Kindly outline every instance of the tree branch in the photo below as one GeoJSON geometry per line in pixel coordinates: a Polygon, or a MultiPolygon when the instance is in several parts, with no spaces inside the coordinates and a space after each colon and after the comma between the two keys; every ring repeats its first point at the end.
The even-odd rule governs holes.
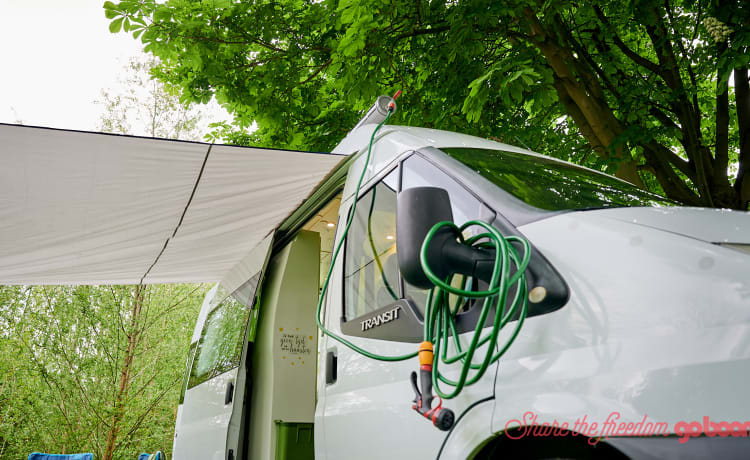
{"type": "Polygon", "coordinates": [[[735,98],[736,102],[738,126],[740,137],[739,169],[735,185],[735,189],[739,196],[738,208],[747,210],[750,203],[750,85],[748,81],[748,67],[734,69],[735,83],[735,98]]]}
{"type": "Polygon", "coordinates": [[[329,66],[332,62],[332,59],[328,59],[327,61],[320,66],[307,78],[301,82],[294,86],[296,87],[301,86],[312,80],[314,78],[323,70],[329,66]]]}
{"type": "Polygon", "coordinates": [[[714,178],[714,183],[726,182],[726,186],[729,185],[727,177],[729,142],[729,101],[728,86],[727,82],[717,78],[716,87],[716,102],[715,125],[715,153],[714,178]]]}
{"type": "Polygon", "coordinates": [[[622,53],[632,61],[654,74],[662,76],[663,69],[660,68],[659,65],[640,55],[628,47],[620,38],[615,31],[615,28],[611,25],[601,9],[598,5],[594,5],[593,8],[597,16],[604,26],[609,27],[607,28],[613,32],[613,40],[615,44],[622,53]]]}
{"type": "Polygon", "coordinates": [[[644,155],[647,161],[653,168],[653,173],[668,196],[682,202],[684,204],[697,206],[701,204],[701,198],[693,192],[675,172],[671,167],[668,158],[675,153],[660,144],[652,141],[644,145],[644,155]]]}
{"type": "MultiPolygon", "coordinates": [[[[169,384],[162,393],[156,397],[146,409],[145,411],[138,415],[136,419],[136,423],[129,429],[123,439],[127,439],[135,433],[141,425],[146,417],[153,409],[164,396],[166,395],[173,385],[175,385],[183,377],[177,377],[170,386],[169,384]]],[[[117,447],[119,447],[122,442],[121,440],[117,447]]]]}
{"type": "Polygon", "coordinates": [[[408,38],[423,35],[434,34],[438,34],[451,29],[450,24],[445,26],[435,27],[427,29],[419,29],[409,32],[401,34],[395,37],[395,41],[399,41],[405,38],[408,38]]]}
{"type": "Polygon", "coordinates": [[[687,94],[678,68],[676,59],[663,18],[655,5],[649,5],[649,13],[653,22],[645,21],[644,25],[654,47],[655,52],[661,65],[665,70],[663,75],[668,86],[676,93],[677,97],[672,104],[683,128],[682,142],[689,158],[695,162],[696,176],[696,183],[701,196],[709,207],[714,207],[714,200],[711,185],[708,180],[713,178],[713,168],[711,155],[702,144],[700,128],[700,115],[685,98],[687,94]]]}
{"type": "MultiPolygon", "coordinates": [[[[689,56],[682,42],[680,31],[677,30],[672,11],[670,5],[669,0],[664,0],[664,6],[672,29],[678,37],[676,41],[681,52],[680,63],[689,56]]],[[[692,93],[693,109],[696,113],[700,113],[700,110],[698,102],[697,87],[696,79],[690,59],[688,59],[686,66],[687,71],[692,87],[692,93]]]]}

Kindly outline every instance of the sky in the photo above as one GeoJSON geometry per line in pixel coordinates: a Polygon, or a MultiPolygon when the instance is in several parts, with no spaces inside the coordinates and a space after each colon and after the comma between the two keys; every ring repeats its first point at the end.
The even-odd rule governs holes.
{"type": "MultiPolygon", "coordinates": [[[[103,0],[0,0],[0,122],[50,127],[95,131],[103,107],[94,103],[103,88],[116,91],[120,85],[118,77],[129,58],[142,54],[142,43],[126,33],[111,34],[108,29],[109,20],[104,17],[103,0]]],[[[224,111],[215,106],[211,110],[218,114],[213,119],[229,119],[224,111]]]]}

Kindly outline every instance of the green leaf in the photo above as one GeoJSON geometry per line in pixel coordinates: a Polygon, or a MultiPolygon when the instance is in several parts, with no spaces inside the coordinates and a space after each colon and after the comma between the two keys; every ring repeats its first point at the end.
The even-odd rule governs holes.
{"type": "MultiPolygon", "coordinates": [[[[121,12],[113,7],[114,8],[107,8],[105,5],[105,17],[108,19],[113,19],[119,15],[121,14],[121,12]]],[[[112,2],[107,2],[110,3],[112,2]]]]}
{"type": "Polygon", "coordinates": [[[153,18],[154,22],[169,22],[172,17],[172,12],[167,6],[161,5],[155,10],[153,14],[153,18]]]}
{"type": "Polygon", "coordinates": [[[120,17],[112,21],[109,26],[109,29],[111,33],[116,33],[120,32],[124,18],[120,17]]]}

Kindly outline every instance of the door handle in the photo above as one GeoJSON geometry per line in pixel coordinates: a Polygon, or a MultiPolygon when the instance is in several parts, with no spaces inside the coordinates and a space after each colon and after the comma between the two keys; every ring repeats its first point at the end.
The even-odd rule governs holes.
{"type": "Polygon", "coordinates": [[[224,404],[226,405],[232,402],[234,389],[234,384],[232,380],[231,380],[227,382],[226,389],[224,404]]]}
{"type": "Polygon", "coordinates": [[[337,378],[337,357],[334,351],[328,351],[326,357],[326,384],[332,384],[336,382],[337,378]]]}

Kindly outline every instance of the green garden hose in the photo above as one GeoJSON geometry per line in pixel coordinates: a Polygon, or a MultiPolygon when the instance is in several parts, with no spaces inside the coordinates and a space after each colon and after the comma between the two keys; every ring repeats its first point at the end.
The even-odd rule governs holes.
{"type": "MultiPolygon", "coordinates": [[[[451,222],[441,222],[432,227],[421,248],[421,265],[427,277],[435,286],[428,295],[424,326],[424,340],[434,344],[434,356],[432,382],[437,394],[444,399],[451,399],[460,393],[464,387],[480,380],[489,366],[503,356],[518,335],[527,313],[528,296],[525,272],[530,258],[530,245],[525,239],[515,236],[506,237],[489,224],[479,221],[470,221],[459,227],[451,222]],[[453,287],[451,283],[453,275],[444,280],[437,278],[427,263],[426,250],[437,231],[446,226],[451,227],[461,243],[484,249],[494,249],[496,255],[492,275],[486,290],[478,291],[453,287]],[[462,346],[456,323],[457,307],[470,299],[483,299],[480,315],[467,347],[462,346]],[[440,361],[447,365],[460,362],[460,372],[457,380],[450,379],[441,373],[438,366],[440,361]],[[518,320],[512,332],[501,344],[499,338],[502,328],[513,319],[518,320]],[[461,235],[468,227],[482,227],[483,232],[466,239],[461,235]],[[496,313],[489,333],[483,333],[492,308],[496,313]],[[475,352],[486,344],[485,355],[475,362],[475,352]],[[518,285],[512,300],[508,303],[509,292],[514,285],[518,285]],[[521,244],[523,257],[519,254],[510,242],[521,244]],[[458,296],[453,309],[449,303],[449,295],[458,296]],[[448,342],[452,337],[454,353],[448,353],[448,342]],[[440,383],[453,389],[448,391],[441,391],[440,383]]],[[[321,320],[322,307],[338,255],[345,241],[354,217],[359,193],[370,159],[375,136],[391,115],[390,109],[385,118],[372,133],[363,167],[356,186],[352,208],[341,237],[335,247],[317,306],[316,317],[317,325],[323,333],[360,354],[371,359],[390,362],[407,360],[417,356],[418,351],[404,355],[386,356],[370,352],[325,328],[321,320]]],[[[472,279],[461,276],[461,286],[472,286],[472,279]]]]}

